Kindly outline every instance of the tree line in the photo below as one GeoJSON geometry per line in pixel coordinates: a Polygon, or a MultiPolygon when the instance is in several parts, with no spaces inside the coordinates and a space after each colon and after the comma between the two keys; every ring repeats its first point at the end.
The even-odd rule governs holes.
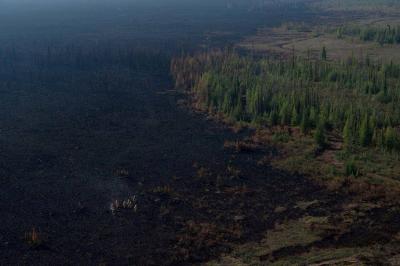
{"type": "Polygon", "coordinates": [[[373,41],[379,43],[380,45],[389,44],[400,44],[400,25],[394,25],[396,26],[390,25],[380,26],[378,25],[374,26],[368,25],[364,26],[358,25],[344,25],[337,28],[336,33],[338,38],[342,38],[345,36],[359,37],[358,38],[363,41],[373,41]]]}
{"type": "MultiPolygon", "coordinates": [[[[357,146],[370,147],[377,147],[390,151],[400,150],[400,137],[398,129],[400,122],[400,65],[393,63],[375,63],[368,57],[359,60],[353,57],[343,61],[333,62],[325,60],[323,55],[319,60],[297,57],[275,59],[240,56],[233,52],[216,51],[175,58],[171,64],[171,71],[175,79],[177,87],[190,90],[198,107],[213,112],[220,112],[236,120],[251,122],[268,126],[282,125],[300,127],[304,134],[314,133],[316,142],[322,147],[326,144],[326,134],[330,131],[338,131],[343,138],[345,149],[350,150],[357,146]]],[[[327,54],[326,50],[321,54],[327,54]]]]}

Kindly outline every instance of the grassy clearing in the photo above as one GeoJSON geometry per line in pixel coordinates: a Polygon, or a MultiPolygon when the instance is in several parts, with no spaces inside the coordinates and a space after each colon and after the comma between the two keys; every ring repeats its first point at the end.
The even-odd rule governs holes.
{"type": "Polygon", "coordinates": [[[347,11],[356,12],[354,11],[363,12],[370,12],[375,13],[382,12],[387,14],[394,13],[400,9],[400,5],[398,1],[394,0],[321,0],[316,1],[310,1],[312,6],[318,10],[333,11],[347,11]]]}
{"type": "MultiPolygon", "coordinates": [[[[400,62],[400,55],[398,52],[400,45],[387,45],[381,46],[377,43],[373,42],[364,42],[354,37],[348,37],[340,39],[332,32],[340,23],[333,21],[329,21],[330,26],[318,27],[306,24],[302,24],[295,26],[289,23],[277,28],[270,28],[260,29],[255,36],[251,36],[239,43],[237,47],[263,54],[283,56],[290,56],[294,53],[301,56],[306,57],[310,56],[314,58],[318,58],[324,46],[328,52],[328,59],[333,60],[344,60],[352,56],[362,58],[368,55],[373,59],[385,62],[400,62]]],[[[389,20],[371,19],[359,21],[357,23],[370,25],[390,23],[399,23],[398,19],[392,18],[387,19],[389,20]]]]}
{"type": "Polygon", "coordinates": [[[207,264],[208,266],[217,265],[313,265],[364,265],[359,258],[372,256],[371,248],[353,248],[349,247],[335,248],[321,248],[315,247],[309,248],[315,243],[321,242],[326,231],[334,229],[328,220],[328,217],[322,217],[306,216],[297,220],[293,220],[287,221],[281,224],[277,224],[273,230],[269,230],[261,241],[257,243],[249,243],[235,247],[233,252],[207,264]]]}
{"type": "Polygon", "coordinates": [[[370,253],[369,249],[355,248],[341,248],[335,249],[316,249],[310,252],[305,253],[300,255],[285,259],[280,260],[268,265],[278,266],[289,265],[311,265],[315,266],[330,265],[355,265],[359,266],[365,264],[357,258],[360,256],[364,255],[369,255],[370,253]]]}
{"type": "MultiPolygon", "coordinates": [[[[233,245],[230,252],[206,264],[207,266],[240,265],[312,265],[316,266],[327,265],[398,265],[399,243],[400,238],[398,233],[392,236],[392,240],[382,243],[371,240],[365,232],[361,234],[355,229],[363,219],[371,225],[363,225],[374,233],[380,234],[379,229],[372,225],[375,218],[371,216],[373,211],[383,207],[380,203],[373,203],[369,201],[360,201],[343,203],[338,213],[327,213],[327,215],[319,215],[315,211],[324,207],[322,203],[317,200],[311,201],[300,201],[293,207],[300,209],[306,213],[298,219],[281,220],[283,221],[276,223],[274,227],[266,232],[260,241],[233,245]],[[344,242],[347,236],[349,242],[344,242]],[[358,244],[361,240],[362,245],[358,244]]],[[[278,206],[274,212],[281,214],[287,212],[287,208],[278,206]]]]}
{"type": "Polygon", "coordinates": [[[311,230],[311,223],[324,223],[326,219],[325,217],[320,218],[318,217],[306,217],[299,220],[288,221],[282,224],[277,224],[273,230],[270,230],[266,233],[265,238],[258,243],[249,243],[236,247],[232,253],[218,261],[211,262],[209,265],[223,265],[228,262],[235,262],[235,265],[256,265],[261,259],[266,261],[273,252],[286,247],[295,246],[304,246],[321,239],[318,235],[318,230],[311,230]]]}

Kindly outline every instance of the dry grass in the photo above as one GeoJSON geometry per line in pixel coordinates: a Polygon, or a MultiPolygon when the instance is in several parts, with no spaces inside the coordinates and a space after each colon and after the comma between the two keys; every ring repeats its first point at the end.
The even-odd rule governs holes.
{"type": "Polygon", "coordinates": [[[298,202],[296,206],[301,209],[304,210],[308,209],[311,206],[315,204],[318,204],[318,201],[316,200],[312,201],[302,201],[298,202]]]}
{"type": "Polygon", "coordinates": [[[232,265],[261,265],[259,261],[263,261],[263,265],[270,265],[273,260],[272,254],[276,251],[282,248],[310,244],[321,239],[319,235],[321,232],[316,228],[315,224],[326,224],[326,218],[322,217],[305,217],[301,219],[288,221],[281,224],[277,224],[274,229],[267,231],[264,238],[259,242],[253,242],[235,247],[232,253],[224,256],[217,261],[210,262],[208,265],[227,265],[226,262],[232,262],[232,265]]]}
{"type": "Polygon", "coordinates": [[[240,177],[241,171],[237,168],[231,165],[228,165],[226,170],[227,174],[228,175],[230,179],[239,179],[240,177]]]}
{"type": "Polygon", "coordinates": [[[374,246],[358,248],[346,247],[342,247],[330,248],[332,247],[320,248],[316,247],[310,248],[301,248],[311,246],[323,239],[323,235],[335,232],[339,235],[346,231],[356,218],[355,209],[366,211],[374,206],[367,206],[353,205],[345,209],[342,215],[343,222],[340,226],[332,224],[327,217],[306,216],[297,220],[290,220],[280,224],[276,224],[274,229],[267,231],[263,239],[259,242],[253,242],[235,246],[230,254],[223,255],[219,260],[210,261],[207,265],[289,265],[312,265],[316,266],[327,265],[364,265],[361,258],[375,257],[374,249],[379,248],[374,246]],[[278,253],[288,248],[294,251],[289,254],[278,253]]]}
{"type": "Polygon", "coordinates": [[[225,141],[224,144],[224,148],[227,149],[231,149],[237,152],[237,153],[254,152],[258,151],[261,147],[255,143],[247,141],[242,141],[239,140],[235,141],[225,141]]]}
{"type": "Polygon", "coordinates": [[[110,210],[113,215],[114,215],[119,211],[123,209],[131,209],[135,212],[137,212],[138,206],[137,197],[134,195],[123,200],[119,200],[117,199],[112,201],[110,205],[110,210]]]}
{"type": "Polygon", "coordinates": [[[372,252],[370,248],[331,248],[327,249],[315,249],[301,255],[276,261],[270,265],[274,266],[283,265],[309,265],[318,266],[339,265],[356,266],[360,266],[365,265],[360,259],[361,256],[371,256],[372,252]]]}
{"type": "Polygon", "coordinates": [[[199,167],[197,170],[197,177],[200,178],[205,178],[211,176],[211,174],[209,170],[210,169],[208,169],[204,167],[199,167]]]}
{"type": "Polygon", "coordinates": [[[191,249],[204,250],[210,250],[215,248],[222,243],[226,243],[226,239],[229,238],[240,239],[242,235],[242,231],[240,226],[232,226],[224,228],[220,227],[215,224],[206,222],[198,222],[190,220],[186,222],[183,228],[182,233],[177,236],[177,240],[175,245],[175,249],[179,251],[180,260],[184,261],[189,259],[191,255],[191,249]]]}
{"type": "Polygon", "coordinates": [[[129,176],[129,171],[127,169],[121,168],[120,169],[116,169],[114,172],[114,175],[117,177],[125,178],[129,176]]]}
{"type": "Polygon", "coordinates": [[[171,195],[175,192],[174,191],[172,187],[168,185],[163,185],[165,186],[158,186],[154,188],[153,188],[151,192],[157,194],[171,195]]]}
{"type": "Polygon", "coordinates": [[[27,244],[28,243],[30,246],[35,247],[40,246],[43,242],[43,238],[42,234],[38,232],[34,226],[31,231],[25,233],[25,237],[24,238],[27,244]]]}

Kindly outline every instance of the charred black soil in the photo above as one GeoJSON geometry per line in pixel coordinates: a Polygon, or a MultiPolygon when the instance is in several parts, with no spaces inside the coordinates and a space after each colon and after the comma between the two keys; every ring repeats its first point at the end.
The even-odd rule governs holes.
{"type": "MultiPolygon", "coordinates": [[[[0,194],[0,265],[183,265],[202,264],[232,254],[242,245],[262,246],[260,253],[247,255],[255,262],[266,265],[321,249],[357,248],[366,246],[385,245],[385,249],[377,256],[371,256],[356,260],[376,265],[389,256],[399,254],[399,230],[400,208],[394,204],[383,203],[381,198],[363,202],[345,184],[337,190],[327,190],[304,176],[274,169],[265,158],[270,158],[280,152],[271,147],[249,144],[229,147],[226,143],[240,143],[254,132],[249,128],[236,133],[226,125],[181,105],[186,96],[175,91],[169,72],[169,61],[156,52],[150,57],[113,46],[103,49],[96,47],[40,48],[31,54],[21,43],[22,57],[29,53],[27,62],[5,49],[0,55],[0,194]],[[266,232],[272,232],[266,239],[273,239],[275,234],[284,232],[286,225],[303,219],[313,220],[293,230],[311,232],[304,243],[297,240],[286,245],[263,246],[266,232]]],[[[223,29],[204,30],[197,23],[208,20],[201,16],[195,20],[197,27],[173,32],[183,38],[200,35],[202,42],[192,40],[187,42],[196,42],[193,49],[214,43],[226,45],[239,37],[237,31],[249,32],[257,29],[254,24],[236,30],[239,20],[234,25],[229,20],[223,23],[230,26],[227,38],[223,29]]],[[[156,40],[157,51],[170,45],[179,50],[179,46],[158,39],[161,33],[169,35],[160,25],[150,39],[156,40]]],[[[271,9],[268,23],[284,20],[285,16],[271,9]]],[[[170,30],[177,25],[163,21],[168,13],[154,21],[170,30]]],[[[297,9],[288,8],[286,17],[302,17],[297,9]]],[[[260,19],[251,23],[258,24],[261,19],[265,25],[264,15],[259,14],[260,19]]],[[[138,31],[146,35],[147,31],[138,26],[138,31]]],[[[90,40],[101,37],[89,34],[90,40]]],[[[245,19],[254,14],[246,12],[245,19]]],[[[221,16],[216,10],[215,20],[221,16]]],[[[124,31],[113,31],[129,36],[124,31]]]]}
{"type": "Polygon", "coordinates": [[[234,141],[252,133],[250,129],[238,134],[200,114],[194,113],[177,105],[182,95],[170,90],[171,84],[167,76],[155,73],[134,76],[137,86],[104,91],[98,90],[75,91],[45,90],[2,92],[2,112],[9,114],[2,119],[1,152],[2,171],[5,177],[1,181],[1,208],[3,216],[0,227],[1,265],[19,264],[38,265],[82,264],[87,265],[103,263],[114,265],[173,265],[199,263],[215,258],[220,254],[229,252],[234,244],[260,240],[263,232],[280,222],[301,217],[309,213],[321,216],[334,215],[342,204],[351,199],[326,191],[302,176],[288,174],[257,163],[264,155],[275,152],[266,147],[261,149],[240,151],[223,148],[226,140],[234,141]],[[113,214],[109,205],[115,200],[123,200],[136,195],[138,209],[118,208],[113,214]],[[306,210],[297,207],[296,202],[308,202],[318,199],[318,207],[306,210]],[[34,230],[38,235],[31,237],[34,230]]]}
{"type": "Polygon", "coordinates": [[[20,264],[97,264],[172,265],[202,262],[230,250],[230,244],[256,240],[261,232],[272,227],[276,221],[302,216],[301,211],[293,207],[297,201],[319,200],[326,201],[337,200],[301,176],[292,176],[256,163],[269,150],[239,153],[224,149],[224,141],[238,139],[239,135],[199,114],[191,113],[186,109],[177,107],[178,94],[168,90],[171,86],[169,78],[162,74],[146,74],[135,78],[141,81],[142,86],[109,91],[88,90],[84,91],[41,90],[2,92],[1,112],[8,114],[2,118],[1,153],[2,171],[5,178],[1,179],[1,198],[2,222],[0,226],[1,265],[20,264]],[[113,214],[109,208],[113,200],[123,200],[133,195],[137,196],[137,211],[130,209],[119,209],[113,214]],[[277,206],[287,206],[285,213],[274,213],[277,206]],[[37,232],[37,239],[32,239],[32,230],[37,232]]]}

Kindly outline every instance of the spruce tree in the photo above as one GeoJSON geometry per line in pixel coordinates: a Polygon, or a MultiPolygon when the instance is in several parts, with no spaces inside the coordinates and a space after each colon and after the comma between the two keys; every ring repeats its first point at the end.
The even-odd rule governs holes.
{"type": "Polygon", "coordinates": [[[353,142],[352,135],[352,121],[351,117],[348,117],[344,126],[343,131],[343,137],[344,147],[346,150],[350,150],[352,146],[353,142]]]}
{"type": "Polygon", "coordinates": [[[314,138],[318,147],[323,148],[326,146],[326,142],[325,129],[322,123],[320,122],[317,127],[314,136],[314,138]]]}
{"type": "Polygon", "coordinates": [[[327,60],[327,53],[326,48],[327,47],[323,46],[321,54],[321,59],[325,61],[327,60]]]}
{"type": "Polygon", "coordinates": [[[310,126],[310,123],[309,118],[307,114],[308,113],[304,111],[302,116],[301,125],[301,130],[303,134],[307,134],[309,130],[310,126]]]}
{"type": "Polygon", "coordinates": [[[290,110],[288,106],[287,102],[285,102],[282,107],[280,111],[280,119],[281,125],[287,125],[289,123],[290,119],[290,110]]]}
{"type": "Polygon", "coordinates": [[[309,120],[311,126],[316,127],[318,121],[317,120],[317,113],[314,107],[312,107],[310,111],[309,120]]]}
{"type": "Polygon", "coordinates": [[[296,107],[294,106],[292,111],[291,120],[291,125],[293,126],[297,126],[299,121],[298,114],[296,107]]]}
{"type": "Polygon", "coordinates": [[[360,143],[363,147],[367,147],[370,144],[371,140],[371,131],[369,127],[369,122],[368,115],[365,115],[365,116],[362,121],[360,128],[359,137],[360,143]]]}
{"type": "Polygon", "coordinates": [[[270,113],[269,120],[271,125],[274,126],[278,124],[279,116],[276,110],[274,108],[270,113]]]}
{"type": "Polygon", "coordinates": [[[385,145],[387,150],[391,151],[398,148],[399,146],[399,140],[396,131],[390,126],[386,128],[384,139],[385,139],[385,145]]]}

